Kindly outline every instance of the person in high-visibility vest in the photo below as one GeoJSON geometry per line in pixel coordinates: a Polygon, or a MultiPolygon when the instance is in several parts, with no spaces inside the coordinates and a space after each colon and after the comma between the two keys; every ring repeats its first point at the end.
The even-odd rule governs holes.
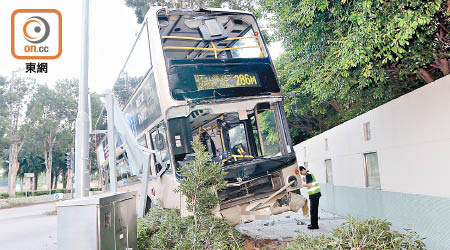
{"type": "Polygon", "coordinates": [[[321,196],[320,187],[313,173],[307,170],[302,166],[300,166],[300,174],[305,177],[305,182],[307,183],[302,183],[303,187],[306,187],[308,195],[309,195],[310,203],[310,215],[311,223],[312,224],[308,225],[308,229],[319,229],[318,222],[318,214],[319,200],[321,196]]]}

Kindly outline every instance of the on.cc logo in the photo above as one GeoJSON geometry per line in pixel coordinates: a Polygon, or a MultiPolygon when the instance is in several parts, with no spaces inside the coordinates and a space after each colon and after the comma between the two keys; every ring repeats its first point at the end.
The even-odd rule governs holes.
{"type": "Polygon", "coordinates": [[[26,22],[23,27],[23,32],[26,40],[30,42],[35,44],[44,42],[48,37],[50,33],[50,27],[48,23],[44,18],[38,16],[34,16],[29,18],[28,18],[26,22]]]}
{"type": "Polygon", "coordinates": [[[62,54],[62,15],[57,9],[16,9],[11,16],[11,54],[17,59],[56,59],[62,54]]]}

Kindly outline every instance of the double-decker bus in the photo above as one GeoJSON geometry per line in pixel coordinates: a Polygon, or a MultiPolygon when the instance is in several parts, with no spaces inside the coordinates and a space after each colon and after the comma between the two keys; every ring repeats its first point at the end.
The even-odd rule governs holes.
{"type": "MultiPolygon", "coordinates": [[[[241,215],[249,211],[269,211],[274,202],[289,202],[289,192],[300,192],[301,182],[283,105],[283,98],[272,61],[254,15],[248,12],[217,9],[198,10],[152,7],[148,12],[132,49],[119,75],[114,89],[116,97],[122,105],[122,111],[140,145],[156,151],[154,166],[150,168],[148,182],[148,206],[159,200],[164,208],[179,208],[182,214],[186,214],[185,201],[181,194],[174,192],[180,181],[180,171],[192,158],[193,152],[191,144],[193,137],[198,136],[210,154],[212,161],[221,162],[226,173],[227,188],[219,192],[220,206],[216,212],[232,220],[234,224],[239,223],[241,215]]],[[[118,137],[116,141],[117,171],[119,191],[139,190],[138,184],[143,179],[142,170],[130,163],[118,137]]],[[[104,175],[104,186],[108,186],[108,167],[107,142],[104,138],[97,140],[98,161],[104,175]]]]}

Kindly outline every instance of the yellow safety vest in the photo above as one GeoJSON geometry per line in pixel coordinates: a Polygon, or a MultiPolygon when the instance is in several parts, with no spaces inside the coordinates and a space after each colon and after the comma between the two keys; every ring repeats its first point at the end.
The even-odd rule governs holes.
{"type": "Polygon", "coordinates": [[[317,182],[315,177],[313,173],[312,172],[308,172],[312,177],[312,186],[310,187],[305,188],[307,189],[308,195],[312,195],[320,192],[320,187],[318,182],[317,182]]]}

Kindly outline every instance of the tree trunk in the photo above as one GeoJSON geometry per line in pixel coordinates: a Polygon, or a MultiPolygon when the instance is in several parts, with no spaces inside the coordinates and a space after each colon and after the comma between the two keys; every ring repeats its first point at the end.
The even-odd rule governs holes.
{"type": "Polygon", "coordinates": [[[62,171],[61,175],[62,179],[63,189],[66,189],[67,185],[67,176],[68,168],[66,171],[62,171]]]}
{"type": "Polygon", "coordinates": [[[419,75],[426,83],[430,83],[434,81],[434,80],[431,76],[428,71],[422,68],[420,68],[418,69],[419,75]]]}
{"type": "Polygon", "coordinates": [[[435,64],[431,64],[431,66],[438,69],[442,72],[444,76],[448,75],[450,71],[449,67],[449,63],[447,59],[445,58],[436,58],[435,60],[435,64]]]}
{"type": "Polygon", "coordinates": [[[15,196],[16,192],[16,187],[17,171],[14,171],[12,166],[8,174],[8,192],[10,197],[15,196]]]}
{"type": "Polygon", "coordinates": [[[68,169],[66,173],[68,175],[66,176],[67,182],[66,187],[68,186],[69,189],[72,189],[72,169],[68,169]]]}
{"type": "Polygon", "coordinates": [[[196,188],[195,193],[193,199],[193,212],[194,220],[196,231],[198,230],[198,220],[196,208],[197,204],[197,190],[196,188]]]}
{"type": "Polygon", "coordinates": [[[54,139],[51,132],[47,137],[46,143],[45,141],[44,144],[44,159],[46,168],[47,178],[47,187],[50,192],[52,185],[51,171],[52,173],[52,164],[53,148],[56,138],[56,136],[54,139]]]}
{"type": "Polygon", "coordinates": [[[330,105],[331,103],[331,105],[336,111],[340,113],[344,111],[344,107],[343,109],[342,104],[338,103],[336,99],[332,99],[330,105]]]}
{"type": "Polygon", "coordinates": [[[51,190],[50,189],[49,183],[51,182],[51,172],[49,175],[48,166],[48,161],[47,150],[48,152],[47,148],[47,144],[48,143],[44,142],[44,162],[46,169],[46,180],[47,190],[51,190]]]}
{"type": "Polygon", "coordinates": [[[47,189],[50,193],[51,189],[51,171],[50,173],[47,169],[46,174],[46,180],[47,178],[46,183],[47,185],[47,189]]]}
{"type": "Polygon", "coordinates": [[[54,185],[53,189],[57,189],[58,180],[59,174],[60,173],[55,173],[54,180],[54,185]]]}
{"type": "Polygon", "coordinates": [[[54,176],[52,173],[50,179],[50,183],[51,187],[50,185],[50,190],[53,189],[53,184],[54,176]]]}
{"type": "Polygon", "coordinates": [[[10,196],[15,196],[17,174],[19,169],[18,155],[22,147],[23,143],[23,141],[19,146],[19,142],[14,142],[11,144],[10,151],[10,157],[9,155],[10,167],[8,173],[8,192],[10,196]]]}
{"type": "MultiPolygon", "coordinates": [[[[8,119],[9,129],[8,136],[11,142],[9,154],[8,182],[8,191],[9,195],[14,196],[15,194],[16,182],[17,174],[19,167],[18,159],[18,155],[22,147],[25,140],[25,136],[21,141],[20,138],[20,119],[22,112],[21,112],[25,106],[25,103],[19,97],[17,101],[6,96],[8,111],[8,119]]],[[[6,92],[7,95],[17,96],[18,95],[23,97],[25,92],[21,92],[22,90],[20,82],[14,82],[14,74],[12,74],[11,80],[9,84],[9,91],[6,92]]]]}
{"type": "Polygon", "coordinates": [[[34,178],[35,178],[34,187],[34,191],[37,191],[38,187],[38,183],[39,177],[38,179],[38,174],[36,174],[34,178]]]}

